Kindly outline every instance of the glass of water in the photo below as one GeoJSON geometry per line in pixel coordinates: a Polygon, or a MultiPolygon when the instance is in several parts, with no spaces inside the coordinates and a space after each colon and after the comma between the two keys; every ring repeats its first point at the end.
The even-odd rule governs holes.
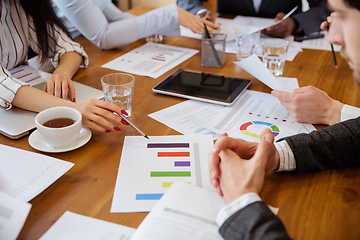
{"type": "Polygon", "coordinates": [[[282,75],[289,45],[289,41],[282,39],[265,39],[262,43],[262,56],[263,62],[268,69],[276,76],[282,75]]]}
{"type": "Polygon", "coordinates": [[[102,77],[101,80],[103,90],[105,98],[105,100],[113,103],[119,106],[128,113],[128,117],[131,115],[132,107],[132,100],[134,92],[134,82],[135,78],[132,75],[124,73],[115,73],[113,74],[109,74],[102,77]]]}
{"type": "Polygon", "coordinates": [[[259,41],[260,35],[260,31],[256,32],[251,32],[251,29],[250,29],[239,28],[235,29],[236,51],[238,60],[241,60],[246,58],[250,56],[254,53],[255,53],[256,48],[259,41]]]}

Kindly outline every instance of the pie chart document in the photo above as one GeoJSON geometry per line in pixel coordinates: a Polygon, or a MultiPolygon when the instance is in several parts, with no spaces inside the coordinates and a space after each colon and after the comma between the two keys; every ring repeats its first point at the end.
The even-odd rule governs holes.
{"type": "Polygon", "coordinates": [[[248,141],[259,142],[261,131],[266,128],[269,128],[272,132],[275,138],[275,140],[302,132],[309,132],[316,129],[310,124],[302,124],[296,122],[289,114],[285,108],[278,99],[269,94],[255,91],[247,90],[240,99],[239,99],[233,104],[223,109],[209,124],[207,128],[212,131],[219,134],[226,132],[230,137],[237,138],[241,138],[248,141]]]}

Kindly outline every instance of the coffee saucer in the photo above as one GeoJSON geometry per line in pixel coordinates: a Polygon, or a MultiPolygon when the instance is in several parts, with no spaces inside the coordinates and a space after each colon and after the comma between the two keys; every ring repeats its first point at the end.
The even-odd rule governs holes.
{"type": "Polygon", "coordinates": [[[72,145],[66,147],[56,148],[50,146],[46,143],[45,143],[41,137],[39,132],[36,130],[29,136],[28,141],[29,143],[33,148],[43,152],[56,153],[64,152],[73,150],[78,148],[86,144],[90,139],[92,135],[90,128],[82,127],[78,138],[72,145]]]}

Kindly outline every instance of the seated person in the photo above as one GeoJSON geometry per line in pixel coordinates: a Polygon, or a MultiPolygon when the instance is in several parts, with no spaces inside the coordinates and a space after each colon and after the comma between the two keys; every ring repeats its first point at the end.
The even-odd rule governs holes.
{"type": "MultiPolygon", "coordinates": [[[[78,31],[101,49],[110,49],[126,45],[139,39],[153,35],[180,35],[180,25],[190,28],[194,32],[202,34],[204,26],[202,20],[194,16],[183,9],[178,7],[174,4],[159,8],[136,17],[128,13],[124,13],[109,0],[53,0],[54,7],[58,8],[57,14],[67,23],[67,27],[72,31],[78,31]]],[[[205,21],[210,31],[213,31],[220,26],[209,21],[205,21]]]]}
{"type": "MultiPolygon", "coordinates": [[[[296,6],[299,8],[288,18],[281,23],[277,25],[264,30],[263,32],[268,35],[275,37],[285,37],[291,34],[303,32],[307,35],[316,32],[320,30],[319,26],[324,19],[324,16],[328,16],[330,13],[326,6],[326,0],[308,0],[310,8],[307,12],[302,12],[302,0],[290,0],[286,1],[278,0],[244,0],[240,1],[228,0],[217,0],[217,11],[222,14],[227,14],[249,16],[269,18],[274,18],[275,22],[279,20],[296,6]]],[[[203,14],[206,10],[202,4],[202,0],[177,0],[177,5],[194,14],[203,14]]],[[[209,20],[215,21],[214,14],[207,15],[209,20]]]]}
{"type": "Polygon", "coordinates": [[[52,8],[50,0],[33,1],[27,0],[14,1],[12,0],[4,0],[0,2],[0,7],[2,31],[0,37],[1,44],[0,45],[1,52],[0,59],[0,106],[6,110],[11,109],[12,105],[32,111],[38,112],[50,107],[61,106],[67,106],[75,108],[82,113],[84,125],[99,131],[108,132],[111,130],[121,130],[106,119],[110,119],[120,123],[122,119],[112,113],[115,112],[122,112],[121,108],[111,103],[94,99],[82,104],[76,104],[74,89],[71,78],[77,70],[79,66],[87,66],[88,58],[80,45],[72,41],[70,37],[66,34],[67,30],[58,18],[52,8]],[[26,62],[29,46],[40,55],[40,59],[44,62],[50,57],[56,69],[53,74],[48,80],[45,89],[48,93],[43,92],[29,86],[20,80],[13,78],[8,70],[26,62]],[[68,87],[70,89],[73,102],[65,100],[68,96],[68,87]]]}
{"type": "MultiPolygon", "coordinates": [[[[272,170],[301,172],[309,170],[322,170],[336,168],[356,167],[360,165],[360,156],[358,152],[360,147],[360,117],[329,126],[319,131],[314,131],[308,134],[299,134],[282,139],[273,146],[274,136],[268,128],[261,133],[259,144],[238,139],[230,138],[225,134],[221,135],[216,142],[213,150],[209,156],[209,170],[210,180],[219,194],[223,196],[227,204],[219,213],[217,221],[220,227],[220,233],[226,240],[239,239],[290,239],[280,219],[270,211],[266,204],[262,202],[258,195],[262,187],[265,173],[272,170]]],[[[360,32],[358,25],[360,18],[360,2],[347,0],[328,0],[330,6],[334,11],[328,37],[329,41],[343,46],[342,51],[345,57],[349,62],[354,71],[354,81],[360,85],[360,43],[358,39],[360,32]]]]}

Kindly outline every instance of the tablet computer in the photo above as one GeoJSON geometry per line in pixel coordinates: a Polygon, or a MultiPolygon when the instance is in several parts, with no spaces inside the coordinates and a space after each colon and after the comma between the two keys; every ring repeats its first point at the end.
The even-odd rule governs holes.
{"type": "Polygon", "coordinates": [[[212,103],[224,105],[231,105],[247,88],[251,84],[251,80],[206,73],[189,70],[179,69],[170,76],[153,88],[153,92],[174,96],[180,97],[212,103]]]}

